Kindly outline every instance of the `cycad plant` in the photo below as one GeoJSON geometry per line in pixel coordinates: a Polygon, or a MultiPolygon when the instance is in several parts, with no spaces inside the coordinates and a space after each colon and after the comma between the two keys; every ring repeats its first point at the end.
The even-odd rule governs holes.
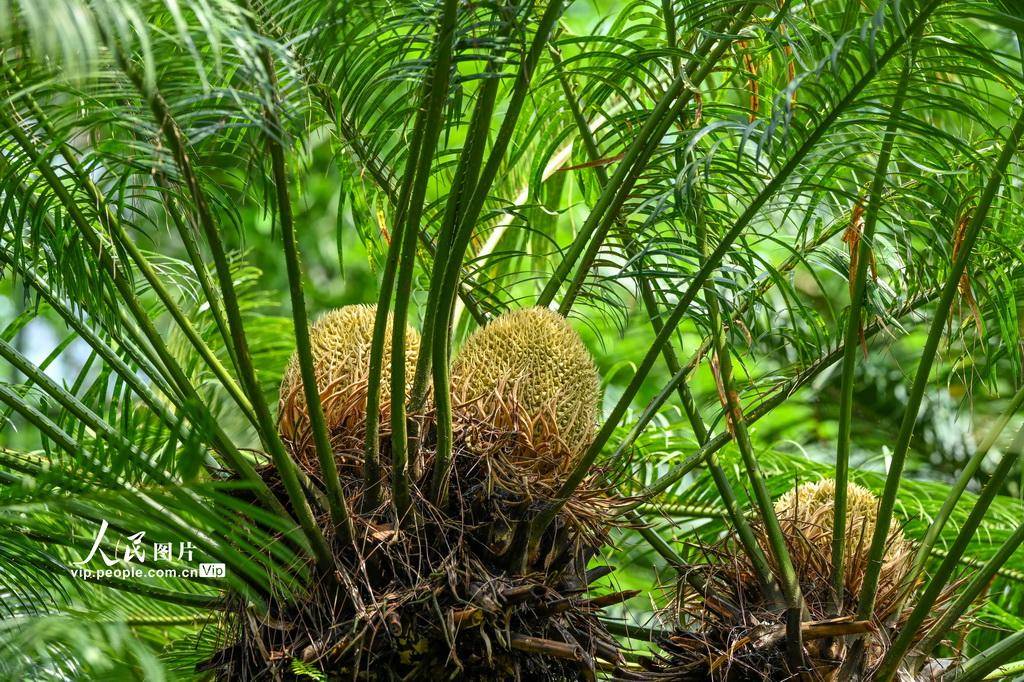
{"type": "Polygon", "coordinates": [[[1019,484],[1024,355],[1021,337],[1024,30],[1021,8],[1009,0],[638,0],[625,3],[515,0],[0,0],[0,355],[8,364],[0,390],[0,676],[4,679],[282,679],[979,680],[1024,675],[1024,527],[1019,484]]]}

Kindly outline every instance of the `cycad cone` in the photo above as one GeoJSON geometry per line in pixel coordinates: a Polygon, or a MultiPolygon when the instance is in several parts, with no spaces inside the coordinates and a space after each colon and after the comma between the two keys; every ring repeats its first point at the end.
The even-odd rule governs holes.
{"type": "Polygon", "coordinates": [[[599,378],[592,358],[579,336],[562,316],[545,308],[531,308],[503,314],[469,337],[454,362],[451,377],[455,423],[469,445],[484,450],[500,447],[516,465],[525,465],[539,474],[565,470],[593,441],[599,405],[599,378]]]}
{"type": "MultiPolygon", "coordinates": [[[[361,451],[365,424],[366,400],[372,338],[376,313],[376,305],[349,305],[325,313],[309,328],[317,388],[323,407],[332,445],[337,449],[361,451]]],[[[313,447],[310,423],[297,355],[293,355],[286,370],[280,387],[279,430],[282,437],[303,460],[313,447]]],[[[390,367],[392,320],[389,314],[384,348],[381,383],[381,428],[387,425],[387,416],[390,412],[390,367]]],[[[406,327],[406,396],[410,390],[420,342],[419,335],[414,329],[406,327]]]]}
{"type": "MultiPolygon", "coordinates": [[[[804,551],[792,551],[795,567],[803,582],[816,581],[820,572],[829,570],[833,538],[836,483],[831,478],[816,482],[801,484],[778,499],[774,510],[791,547],[810,546],[804,551]],[[823,560],[825,565],[817,566],[823,560]]],[[[868,554],[877,520],[878,498],[864,487],[851,483],[847,487],[844,581],[848,596],[855,596],[859,592],[867,564],[868,554]]],[[[878,598],[881,606],[896,597],[907,574],[912,553],[912,547],[898,526],[894,525],[889,530],[879,585],[878,598]]]]}

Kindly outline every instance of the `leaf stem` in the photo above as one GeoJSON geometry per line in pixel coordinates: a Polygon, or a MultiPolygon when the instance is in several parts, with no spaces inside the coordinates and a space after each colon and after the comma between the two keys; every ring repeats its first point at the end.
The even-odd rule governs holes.
{"type": "Polygon", "coordinates": [[[873,611],[883,559],[905,462],[922,400],[930,378],[930,373],[959,284],[974,246],[1001,185],[1004,174],[1018,148],[1024,129],[1024,112],[1016,122],[988,179],[985,187],[963,236],[958,255],[952,264],[939,298],[912,387],[908,395],[907,404],[890,463],[884,490],[880,500],[877,520],[868,553],[868,560],[858,602],[857,616],[861,619],[869,619],[873,611]]]}
{"type": "Polygon", "coordinates": [[[36,151],[22,131],[0,109],[0,118],[63,205],[102,269],[106,271],[131,315],[132,321],[137,324],[176,385],[185,409],[190,413],[193,424],[202,424],[211,428],[217,451],[223,456],[230,467],[252,486],[256,495],[270,508],[285,516],[287,512],[246,458],[240,453],[220,427],[156,329],[149,314],[142,305],[120,267],[113,259],[111,249],[105,247],[81,210],[49,165],[36,151]]]}
{"type": "MultiPolygon", "coordinates": [[[[395,226],[382,274],[370,351],[366,415],[366,438],[364,454],[364,473],[363,512],[371,512],[379,506],[381,478],[380,469],[380,410],[384,355],[391,301],[395,293],[396,280],[405,233],[406,215],[414,189],[420,154],[424,143],[427,109],[423,104],[429,100],[432,74],[422,81],[418,98],[420,105],[412,130],[407,160],[394,219],[395,226]]],[[[404,401],[404,385],[396,400],[404,401]]],[[[395,405],[396,395],[391,394],[391,403],[395,405]]]]}
{"type": "MultiPolygon", "coordinates": [[[[773,583],[768,564],[740,507],[736,496],[713,452],[705,459],[720,495],[724,502],[742,545],[767,590],[773,583]]],[[[673,392],[677,392],[698,443],[701,447],[707,443],[709,435],[686,382],[689,371],[682,372],[672,343],[666,343],[663,349],[664,360],[674,378],[661,390],[665,401],[673,392]]],[[[553,62],[588,157],[591,162],[600,159],[600,153],[592,131],[583,114],[564,69],[558,52],[552,47],[551,52],[553,62]]],[[[662,326],[653,283],[641,275],[636,280],[646,312],[655,334],[661,331],[662,326]]],[[[665,549],[672,549],[651,529],[641,526],[640,533],[658,552],[665,556],[665,549]]],[[[600,188],[606,187],[609,181],[608,173],[602,165],[594,165],[600,188]]],[[[626,246],[627,256],[631,258],[642,259],[630,241],[626,246]]],[[[625,447],[619,447],[612,458],[617,462],[625,453],[625,447]]],[[[644,425],[655,415],[651,414],[646,420],[642,416],[640,422],[644,425]]],[[[624,443],[631,443],[637,436],[632,434],[624,443]]]]}
{"type": "MultiPolygon", "coordinates": [[[[317,77],[301,54],[294,54],[298,74],[320,104],[332,124],[342,143],[348,146],[356,160],[363,167],[392,206],[399,206],[399,191],[394,185],[393,172],[383,161],[369,150],[360,138],[354,123],[335,102],[329,87],[317,77]]],[[[296,36],[289,36],[266,9],[260,0],[252,0],[255,12],[271,38],[284,42],[293,42],[296,36]]],[[[478,322],[483,323],[485,319],[477,302],[470,291],[460,287],[458,294],[466,308],[478,322]]],[[[439,246],[434,244],[426,232],[422,231],[417,235],[426,252],[434,258],[442,252],[439,246]]]]}
{"type": "Polygon", "coordinates": [[[538,298],[537,306],[549,306],[561,285],[582,254],[583,258],[573,282],[559,305],[559,310],[564,316],[568,313],[603,242],[640,175],[668,129],[682,110],[694,97],[696,89],[711,72],[732,43],[719,35],[718,30],[735,32],[743,26],[756,9],[757,3],[747,3],[735,16],[724,19],[698,49],[694,59],[688,65],[685,72],[677,74],[649,115],[596,202],[567,252],[559,263],[538,298]]]}
{"type": "Polygon", "coordinates": [[[939,618],[920,642],[916,645],[916,649],[926,655],[939,645],[952,627],[974,604],[978,597],[991,587],[991,581],[1024,542],[1024,523],[1022,523],[1004,542],[988,561],[974,571],[969,580],[955,600],[946,607],[939,618]]]}
{"type": "Polygon", "coordinates": [[[867,296],[867,276],[876,226],[893,148],[916,54],[917,39],[915,38],[904,64],[891,107],[870,189],[869,202],[865,212],[862,231],[851,244],[851,258],[855,263],[855,272],[850,294],[851,298],[844,341],[845,347],[842,361],[835,475],[835,502],[831,560],[833,593],[835,614],[839,613],[845,595],[844,554],[846,543],[846,519],[850,455],[857,351],[862,322],[862,312],[867,296]]]}
{"type": "MultiPolygon", "coordinates": [[[[82,166],[75,149],[66,142],[61,142],[58,146],[63,157],[97,209],[97,219],[117,243],[121,245],[144,277],[185,337],[224,387],[247,419],[255,424],[252,407],[238,385],[211,350],[179,307],[146,257],[130,237],[118,217],[110,207],[105,197],[82,166]]],[[[45,130],[55,140],[61,139],[46,115],[30,95],[21,94],[45,130]]],[[[194,270],[201,283],[209,278],[201,262],[193,261],[194,270]]],[[[217,300],[215,296],[209,300],[215,319],[219,321],[217,300]]],[[[16,85],[19,81],[9,66],[5,64],[5,69],[16,85]]]]}
{"type": "Polygon", "coordinates": [[[149,454],[145,453],[68,391],[59,385],[44,372],[31,363],[25,356],[5,340],[0,339],[0,356],[27,377],[43,391],[50,396],[79,421],[102,436],[104,440],[109,440],[111,445],[128,451],[146,474],[161,482],[169,482],[171,478],[153,459],[149,454]]]}
{"type": "MultiPolygon", "coordinates": [[[[380,418],[383,360],[391,301],[395,287],[395,280],[401,248],[402,233],[397,228],[392,236],[382,273],[370,350],[366,406],[366,421],[364,451],[362,512],[367,513],[373,512],[380,504],[381,473],[380,468],[380,418]]],[[[421,142],[421,127],[417,119],[410,145],[409,167],[405,175],[394,223],[400,227],[404,220],[404,208],[412,188],[413,172],[421,142]]],[[[396,397],[392,394],[392,403],[396,397]]]]}
{"type": "Polygon", "coordinates": [[[981,464],[1013,416],[1024,404],[1024,386],[1013,397],[1007,407],[1000,416],[964,466],[951,488],[939,511],[935,515],[920,543],[913,567],[908,577],[911,582],[924,570],[929,555],[961,497],[979,469],[981,464]]]}
{"type": "MultiPolygon", "coordinates": [[[[709,280],[705,285],[705,302],[708,309],[711,341],[718,367],[717,378],[720,383],[722,403],[728,424],[739,449],[770,546],[782,578],[781,587],[788,607],[803,612],[802,596],[778,520],[775,515],[772,501],[755,458],[738,394],[733,386],[731,353],[721,319],[718,295],[714,283],[709,280]]],[[[728,510],[735,530],[758,576],[764,595],[777,595],[779,585],[749,523],[739,506],[731,486],[714,453],[709,453],[707,465],[728,510]]],[[[702,193],[698,187],[695,199],[696,221],[695,232],[698,251],[704,255],[707,251],[707,233],[702,204],[702,193]]],[[[796,633],[787,628],[788,635],[797,637],[794,642],[786,640],[795,647],[795,670],[802,665],[799,621],[797,617],[796,633]]]]}
{"type": "Polygon", "coordinates": [[[296,464],[287,451],[278,433],[256,375],[225,249],[204,191],[190,161],[185,135],[176,122],[165,100],[155,85],[151,85],[121,56],[119,61],[123,70],[148,103],[159,128],[194,202],[194,208],[212,254],[238,363],[243,387],[255,411],[258,432],[278,471],[293,513],[310,544],[315,560],[326,580],[334,580],[334,557],[314,517],[302,487],[296,464]]]}
{"type": "MultiPolygon", "coordinates": [[[[257,592],[266,589],[261,582],[262,575],[252,567],[252,561],[246,561],[232,548],[220,545],[191,525],[183,521],[177,514],[158,504],[142,491],[131,487],[123,487],[124,493],[139,502],[141,507],[153,509],[156,517],[195,542],[200,547],[214,555],[223,555],[226,562],[242,575],[242,580],[257,592]]],[[[16,410],[45,435],[74,457],[87,459],[89,464],[109,473],[109,468],[102,465],[95,457],[89,456],[73,438],[40,411],[26,402],[5,384],[0,383],[0,399],[16,410]]],[[[75,398],[33,369],[26,359],[19,367],[22,371],[28,371],[41,385],[48,384],[48,392],[70,412],[96,430],[101,431],[108,437],[119,435],[81,404],[75,398]]],[[[69,502],[82,508],[82,504],[73,499],[69,502]]],[[[6,342],[1,342],[0,351],[5,351],[6,342]]],[[[7,359],[12,362],[12,356],[5,353],[7,359]]],[[[123,445],[127,442],[120,436],[123,445]]]]}
{"type": "Polygon", "coordinates": [[[419,232],[426,190],[441,129],[445,105],[448,95],[458,8],[458,0],[445,0],[436,39],[436,54],[428,82],[426,110],[422,122],[424,139],[419,150],[414,185],[401,230],[402,249],[396,290],[391,352],[392,495],[399,524],[410,518],[411,500],[409,485],[408,439],[405,402],[406,388],[406,343],[405,336],[415,259],[416,236],[419,232]]]}
{"type": "MultiPolygon", "coordinates": [[[[500,74],[505,41],[515,22],[510,17],[503,21],[497,48],[488,62],[483,83],[477,96],[465,143],[459,154],[459,161],[452,181],[439,231],[423,318],[423,331],[410,399],[411,407],[418,410],[424,406],[430,382],[439,307],[442,293],[441,286],[443,282],[453,238],[468,196],[472,194],[477,182],[488,139],[488,130],[494,111],[500,80],[500,74]]],[[[510,13],[512,8],[506,7],[505,11],[510,13]]]]}
{"type": "MultiPolygon", "coordinates": [[[[763,400],[745,414],[746,423],[751,424],[762,418],[788,399],[799,389],[841,358],[845,346],[841,345],[820,356],[791,379],[778,385],[773,391],[773,395],[763,400]]],[[[697,466],[712,453],[716,452],[732,440],[732,434],[725,432],[714,437],[694,454],[649,485],[638,495],[645,500],[664,492],[697,466]]],[[[667,398],[665,394],[671,394],[671,390],[663,389],[647,406],[638,421],[616,451],[621,454],[630,447],[667,398]]],[[[926,295],[915,298],[890,313],[894,317],[900,317],[914,311],[935,298],[935,291],[926,295]]],[[[882,320],[876,320],[865,328],[865,337],[869,338],[882,329],[882,320]]]]}
{"type": "MultiPolygon", "coordinates": [[[[144,384],[137,371],[128,365],[111,346],[102,339],[70,309],[39,275],[19,262],[7,261],[0,255],[0,262],[7,262],[40,296],[71,330],[80,336],[111,368],[128,386],[160,419],[170,430],[183,440],[187,438],[187,431],[178,418],[171,414],[166,405],[151,389],[144,384]]],[[[159,375],[154,368],[140,365],[144,371],[152,377],[159,375]]],[[[168,390],[161,386],[161,390],[168,390]]]]}
{"type": "MultiPolygon", "coordinates": [[[[1024,523],[1022,523],[984,564],[973,564],[975,570],[959,595],[946,607],[927,633],[916,646],[916,649],[926,655],[938,646],[957,620],[973,606],[979,595],[990,588],[992,579],[1003,572],[1007,562],[1024,542],[1024,523]]],[[[1018,457],[1024,447],[1024,426],[1016,435],[1008,453],[1018,457]]],[[[936,553],[934,547],[931,552],[936,553]]]]}
{"type": "Polygon", "coordinates": [[[910,32],[917,31],[942,0],[930,0],[904,32],[880,55],[866,66],[866,71],[808,135],[794,154],[740,215],[715,249],[705,259],[665,322],[662,330],[656,337],[647,353],[638,365],[633,378],[608,416],[591,446],[570,472],[553,502],[535,518],[531,534],[534,540],[539,538],[575,489],[582,481],[622,419],[665,345],[685,315],[691,303],[710,275],[719,265],[734,242],[758,213],[763,205],[782,187],[786,180],[799,166],[803,159],[832,126],[842,112],[854,102],[859,94],[882,68],[896,55],[910,32]]]}
{"type": "MultiPolygon", "coordinates": [[[[264,113],[269,130],[265,138],[270,151],[272,171],[276,194],[276,205],[282,236],[296,342],[296,348],[308,415],[314,438],[315,450],[327,491],[327,497],[331,518],[341,543],[348,544],[356,537],[346,498],[340,480],[317,382],[302,282],[302,273],[296,238],[284,151],[282,143],[284,132],[275,109],[271,106],[265,106],[264,113]]],[[[268,48],[261,47],[260,54],[274,106],[278,106],[279,97],[274,64],[268,48]]]]}
{"type": "Polygon", "coordinates": [[[440,296],[432,339],[433,349],[432,369],[437,429],[437,440],[432,487],[433,498],[438,501],[443,497],[452,455],[452,421],[448,359],[452,314],[461,264],[472,237],[473,229],[506,154],[529,91],[530,84],[550,35],[565,6],[564,0],[551,0],[541,17],[529,49],[521,62],[504,115],[487,161],[480,174],[453,237],[451,248],[448,253],[444,276],[438,291],[440,296]]]}
{"type": "Polygon", "coordinates": [[[1012,634],[971,658],[965,663],[960,671],[952,676],[951,682],[980,682],[988,677],[987,675],[1004,665],[1011,662],[1024,651],[1024,630],[1012,634]]]}
{"type": "Polygon", "coordinates": [[[951,578],[959,568],[960,559],[972,541],[978,528],[1004,482],[1005,478],[1017,461],[1017,452],[1008,452],[1001,459],[990,479],[982,489],[977,501],[934,574],[930,576],[921,593],[917,596],[915,605],[909,616],[901,622],[899,633],[886,652],[873,677],[880,682],[888,682],[896,676],[905,655],[919,635],[918,630],[928,617],[932,615],[933,607],[951,578]]]}

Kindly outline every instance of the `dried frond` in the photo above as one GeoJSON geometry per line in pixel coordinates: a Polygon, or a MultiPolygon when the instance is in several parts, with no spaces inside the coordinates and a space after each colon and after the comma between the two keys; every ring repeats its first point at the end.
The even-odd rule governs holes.
{"type": "MultiPolygon", "coordinates": [[[[587,569],[606,539],[614,508],[623,503],[595,486],[584,486],[548,530],[536,553],[526,556],[526,536],[532,509],[550,501],[553,489],[541,483],[527,489],[512,472],[513,466],[499,458],[480,457],[461,443],[456,452],[446,509],[439,509],[418,492],[413,501],[419,523],[406,529],[370,515],[355,515],[357,543],[340,544],[325,513],[318,520],[331,540],[339,568],[335,582],[320,578],[300,604],[272,604],[273,618],[255,620],[244,603],[231,604],[227,619],[229,638],[203,668],[216,670],[220,679],[262,679],[271,672],[288,678],[289,663],[296,660],[338,673],[339,679],[450,679],[453,673],[472,680],[595,679],[598,668],[614,668],[622,663],[617,644],[598,619],[601,609],[634,596],[634,591],[588,596],[588,584],[610,572],[608,568],[587,569]]],[[[341,469],[348,490],[360,486],[354,469],[341,469]]],[[[275,470],[271,466],[262,471],[272,489],[281,491],[275,470]]],[[[431,457],[415,491],[432,478],[431,457]]]]}

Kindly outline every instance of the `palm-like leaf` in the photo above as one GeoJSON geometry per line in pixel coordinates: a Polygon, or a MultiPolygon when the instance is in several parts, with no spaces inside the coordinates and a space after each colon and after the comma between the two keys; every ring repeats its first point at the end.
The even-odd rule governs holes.
{"type": "MultiPolygon", "coordinates": [[[[1011,128],[1019,116],[1024,25],[1011,8],[979,0],[847,3],[637,1],[596,15],[580,3],[324,2],[317,0],[65,0],[49,3],[0,1],[0,296],[24,306],[0,328],[0,353],[12,370],[0,387],[5,422],[0,434],[0,613],[0,676],[46,678],[188,675],[230,637],[218,624],[228,594],[256,604],[299,598],[313,569],[330,573],[332,560],[314,514],[347,510],[342,486],[305,479],[282,446],[268,409],[295,338],[292,321],[325,306],[303,276],[357,244],[383,283],[380,304],[424,329],[418,388],[446,396],[449,345],[495,314],[540,300],[579,321],[606,374],[605,418],[597,441],[561,488],[563,498],[600,465],[621,492],[653,495],[638,510],[656,533],[624,530],[614,560],[627,580],[674,579],[664,558],[701,561],[701,549],[743,523],[731,505],[768,512],[751,481],[753,453],[772,497],[801,480],[834,475],[837,430],[858,481],[888,497],[907,536],[934,539],[923,566],[935,574],[979,499],[976,492],[1021,425],[1012,396],[1021,387],[1021,172],[1011,128]],[[226,564],[227,577],[79,580],[68,573],[85,555],[102,520],[120,540],[142,530],[148,542],[190,542],[207,560],[226,564]],[[327,230],[302,224],[300,210],[320,154],[329,158],[336,221],[327,230]],[[55,330],[57,340],[39,359],[20,345],[33,322],[55,330]],[[285,473],[286,505],[256,472],[269,458],[285,473]],[[887,485],[889,445],[901,418],[912,428],[887,485]],[[259,257],[270,271],[288,271],[289,297],[264,290],[271,276],[251,265],[259,257]],[[935,356],[919,350],[930,323],[950,312],[935,356]],[[954,276],[972,220],[980,230],[963,277],[954,276]],[[843,392],[856,403],[849,431],[832,405],[843,392]],[[958,503],[947,491],[966,461],[973,464],[958,503]],[[59,377],[52,368],[73,351],[85,359],[59,377]],[[854,255],[871,256],[856,290],[854,255]],[[913,480],[896,484],[907,451],[913,480]],[[942,288],[955,292],[951,310],[942,306],[942,288]],[[920,366],[924,391],[908,390],[920,366]],[[719,399],[737,391],[731,414],[719,399]],[[973,432],[992,436],[978,452],[973,432]]],[[[1010,476],[957,564],[966,576],[997,555],[1019,528],[1021,488],[1010,476]]],[[[985,624],[1017,630],[1024,591],[1024,552],[1013,550],[1001,562],[977,618],[985,624]]],[[[979,630],[966,644],[973,652],[1002,641],[999,633],[979,630]]],[[[557,498],[533,522],[539,535],[560,506],[557,498]]],[[[451,406],[437,401],[442,443],[451,406]]],[[[375,377],[385,364],[381,323],[375,377]]]]}

